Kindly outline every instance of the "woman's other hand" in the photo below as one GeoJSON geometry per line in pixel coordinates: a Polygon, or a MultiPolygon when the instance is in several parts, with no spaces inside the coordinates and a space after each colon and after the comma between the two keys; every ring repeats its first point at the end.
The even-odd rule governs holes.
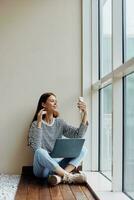
{"type": "Polygon", "coordinates": [[[37,116],[37,124],[38,128],[41,128],[42,122],[42,118],[43,114],[46,114],[46,110],[45,112],[44,108],[40,110],[37,116]]]}

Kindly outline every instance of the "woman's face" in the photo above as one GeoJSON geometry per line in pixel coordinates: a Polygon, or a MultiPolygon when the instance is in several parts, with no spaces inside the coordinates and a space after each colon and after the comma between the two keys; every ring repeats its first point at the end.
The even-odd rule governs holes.
{"type": "Polygon", "coordinates": [[[51,112],[55,112],[53,111],[57,110],[57,100],[55,96],[51,95],[52,96],[49,96],[46,102],[45,104],[44,102],[44,107],[46,111],[51,112]]]}

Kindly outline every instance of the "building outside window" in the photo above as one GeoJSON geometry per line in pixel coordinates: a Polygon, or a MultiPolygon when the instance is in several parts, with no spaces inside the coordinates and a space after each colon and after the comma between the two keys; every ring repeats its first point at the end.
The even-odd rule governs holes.
{"type": "Polygon", "coordinates": [[[111,179],[112,175],[112,85],[108,85],[108,86],[100,90],[100,132],[99,130],[100,136],[100,172],[104,174],[107,178],[111,179]]]}
{"type": "Polygon", "coordinates": [[[125,20],[124,18],[125,24],[124,28],[125,36],[125,60],[128,60],[132,58],[133,56],[134,58],[134,0],[124,0],[124,6],[125,20]]]}
{"type": "Polygon", "coordinates": [[[134,73],[127,75],[124,79],[124,177],[123,188],[124,192],[128,194],[130,197],[134,199],[134,73]]]}
{"type": "Polygon", "coordinates": [[[100,0],[99,3],[100,3],[100,7],[99,11],[100,15],[99,14],[100,26],[100,77],[102,77],[111,72],[112,68],[112,5],[111,7],[112,1],[110,0],[100,0]]]}

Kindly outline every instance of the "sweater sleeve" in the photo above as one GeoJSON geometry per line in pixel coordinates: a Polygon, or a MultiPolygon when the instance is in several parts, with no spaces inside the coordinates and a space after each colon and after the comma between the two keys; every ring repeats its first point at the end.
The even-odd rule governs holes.
{"type": "Polygon", "coordinates": [[[63,134],[65,137],[72,138],[82,138],[85,134],[88,126],[88,122],[87,121],[86,125],[81,122],[80,126],[78,127],[80,128],[77,128],[67,124],[64,120],[62,120],[63,128],[63,134]]]}
{"type": "Polygon", "coordinates": [[[40,149],[42,145],[42,141],[41,143],[42,139],[42,129],[41,129],[37,127],[37,123],[38,122],[34,121],[31,126],[29,132],[29,145],[35,152],[39,147],[40,149]]]}

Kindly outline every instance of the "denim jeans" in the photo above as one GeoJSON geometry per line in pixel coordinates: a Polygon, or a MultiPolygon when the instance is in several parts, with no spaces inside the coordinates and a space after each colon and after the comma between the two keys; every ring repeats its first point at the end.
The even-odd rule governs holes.
{"type": "Polygon", "coordinates": [[[78,157],[74,158],[52,158],[46,150],[42,148],[40,148],[35,151],[33,165],[33,172],[35,176],[45,178],[49,176],[49,174],[53,174],[55,172],[56,168],[60,166],[61,167],[64,169],[68,164],[72,164],[73,166],[78,167],[83,160],[84,157],[87,151],[88,150],[84,147],[83,147],[78,157]]]}

